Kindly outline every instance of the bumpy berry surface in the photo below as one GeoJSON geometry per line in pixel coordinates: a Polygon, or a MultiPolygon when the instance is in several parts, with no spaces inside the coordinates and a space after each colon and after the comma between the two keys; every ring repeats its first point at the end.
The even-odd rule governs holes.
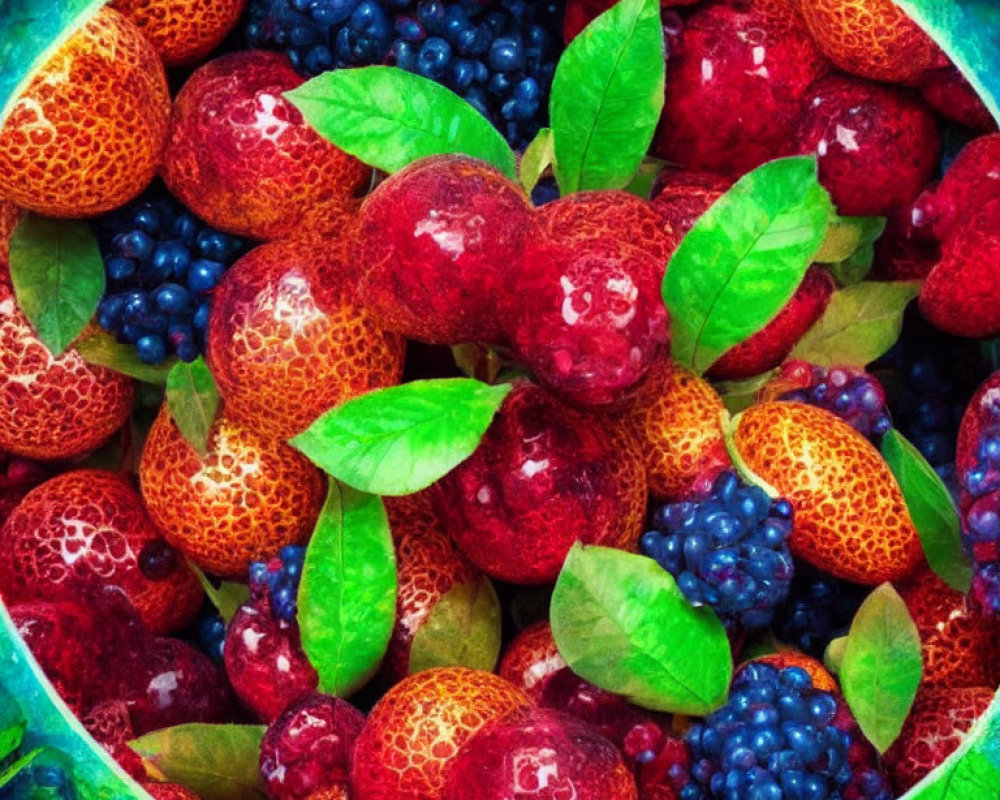
{"type": "Polygon", "coordinates": [[[640,552],[652,558],[674,576],[680,589],[694,606],[711,606],[727,626],[754,629],[767,627],[772,621],[774,609],[787,595],[793,573],[793,564],[787,541],[792,531],[792,506],[784,499],[771,500],[762,489],[745,485],[733,471],[726,471],[716,478],[710,496],[661,506],[653,516],[653,529],[644,534],[640,542],[640,552]]]}
{"type": "Polygon", "coordinates": [[[174,352],[183,360],[191,361],[204,352],[205,329],[212,300],[212,292],[225,270],[247,247],[242,240],[207,227],[171,196],[157,187],[136,200],[100,218],[94,225],[105,265],[106,290],[98,310],[99,325],[122,341],[134,344],[140,359],[148,363],[159,363],[174,352]]]}
{"type": "Polygon", "coordinates": [[[482,728],[463,744],[449,769],[443,793],[444,800],[502,800],[514,796],[542,800],[558,800],[569,797],[585,800],[638,800],[635,782],[618,749],[592,728],[570,715],[549,709],[530,708],[517,711],[482,728]]]}
{"type": "Polygon", "coordinates": [[[223,651],[226,672],[233,689],[243,705],[264,721],[271,722],[289,706],[315,692],[319,677],[302,650],[298,622],[284,620],[275,615],[267,598],[260,597],[242,606],[230,622],[223,651]]]}
{"type": "Polygon", "coordinates": [[[709,383],[693,373],[675,365],[667,359],[661,359],[654,366],[631,408],[621,416],[619,423],[636,434],[645,463],[649,490],[656,497],[667,500],[680,500],[702,471],[716,465],[727,464],[720,418],[724,408],[722,400],[709,383]]]}
{"type": "Polygon", "coordinates": [[[307,800],[319,792],[334,790],[339,786],[347,787],[354,743],[365,722],[364,715],[345,700],[327,695],[313,694],[285,710],[268,728],[261,744],[260,771],[269,800],[307,800]]]}
{"type": "Polygon", "coordinates": [[[832,412],[867,438],[878,443],[893,425],[887,406],[885,392],[879,380],[862,369],[851,367],[825,367],[798,360],[784,362],[776,376],[759,391],[758,399],[765,402],[775,400],[808,404],[832,412]]]}
{"type": "Polygon", "coordinates": [[[908,790],[956,749],[977,719],[985,712],[992,699],[994,690],[986,687],[970,688],[953,688],[943,686],[923,689],[919,692],[899,737],[884,755],[884,763],[898,793],[902,794],[908,790]]]}
{"type": "Polygon", "coordinates": [[[355,285],[347,276],[353,254],[347,236],[335,238],[313,238],[272,242],[258,247],[239,260],[216,287],[208,330],[209,362],[229,415],[260,431],[286,440],[305,429],[326,411],[359,394],[398,383],[403,370],[404,342],[400,336],[383,331],[358,301],[355,285]]]}
{"type": "MultiPolygon", "coordinates": [[[[564,40],[568,43],[580,33],[593,19],[613,6],[613,0],[568,0],[564,19],[563,34],[564,40]]],[[[694,5],[699,0],[660,0],[660,8],[694,5]]]]}
{"type": "Polygon", "coordinates": [[[910,83],[916,81],[926,69],[940,65],[945,59],[933,41],[891,0],[814,0],[800,4],[810,31],[824,54],[843,70],[865,78],[889,82],[910,83]]]}
{"type": "Polygon", "coordinates": [[[733,4],[717,0],[699,6],[688,19],[670,54],[664,111],[654,147],[656,154],[687,169],[708,171],[738,176],[771,159],[788,154],[800,103],[809,85],[829,68],[807,31],[797,4],[781,0],[755,0],[747,4],[733,4]]]}
{"type": "Polygon", "coordinates": [[[824,313],[835,288],[834,282],[828,271],[819,265],[813,265],[807,271],[801,283],[788,303],[766,326],[726,352],[713,364],[707,374],[714,380],[735,380],[759,375],[781,364],[798,341],[824,313]]]}
{"type": "Polygon", "coordinates": [[[281,548],[276,556],[266,562],[256,561],[250,565],[249,576],[249,586],[251,598],[256,599],[264,596],[269,600],[272,613],[279,619],[288,622],[296,621],[298,591],[305,557],[305,546],[288,545],[281,548]]]}
{"type": "Polygon", "coordinates": [[[298,0],[252,0],[246,35],[251,46],[277,46],[283,48],[298,71],[311,76],[332,68],[388,63],[438,82],[460,95],[492,121],[514,147],[523,148],[547,121],[549,88],[561,47],[559,28],[565,0],[500,0],[494,3],[471,0],[322,0],[313,3],[298,0]]]}
{"type": "Polygon", "coordinates": [[[324,481],[316,467],[282,441],[263,437],[249,428],[223,416],[217,418],[210,431],[207,456],[201,459],[177,428],[164,404],[150,431],[140,461],[141,494],[151,517],[166,539],[210,573],[241,580],[252,561],[269,557],[282,546],[303,543],[312,531],[324,498],[324,481]]]}
{"type": "Polygon", "coordinates": [[[208,0],[114,0],[112,6],[131,19],[153,45],[167,66],[179,66],[197,63],[210,53],[223,39],[236,22],[247,0],[223,0],[219,3],[208,0]]]}
{"type": "Polygon", "coordinates": [[[235,234],[263,240],[308,231],[335,232],[348,226],[370,178],[370,169],[322,138],[282,94],[303,83],[284,56],[276,53],[250,51],[225,55],[203,65],[194,72],[177,95],[163,159],[162,174],[171,192],[213,227],[235,234]]]}
{"type": "Polygon", "coordinates": [[[15,104],[0,133],[0,193],[20,206],[49,216],[68,217],[88,216],[105,212],[137,196],[152,179],[156,171],[167,132],[170,101],[163,65],[151,44],[130,21],[113,9],[104,7],[64,43],[42,67],[15,104]]]}
{"type": "Polygon", "coordinates": [[[127,745],[135,738],[135,731],[132,725],[127,704],[120,700],[110,700],[98,703],[80,716],[81,723],[87,731],[105,750],[113,758],[136,780],[144,780],[147,776],[146,770],[139,755],[127,745]]]}
{"type": "Polygon", "coordinates": [[[14,509],[31,489],[48,479],[54,471],[52,467],[41,462],[9,455],[0,451],[0,528],[14,509]]]}
{"type": "Polygon", "coordinates": [[[857,610],[869,592],[870,588],[843,581],[813,567],[807,562],[799,560],[795,566],[795,572],[788,597],[784,603],[776,609],[773,630],[780,642],[796,647],[805,653],[816,658],[822,658],[830,641],[837,636],[845,634],[857,610]]]}
{"type": "Polygon", "coordinates": [[[179,784],[173,783],[155,783],[145,782],[142,785],[146,792],[150,794],[155,800],[200,800],[199,796],[189,789],[179,784]]]}
{"type": "Polygon", "coordinates": [[[674,239],[679,242],[706,210],[728,190],[733,182],[729,179],[712,173],[688,171],[668,166],[657,175],[651,191],[651,206],[660,216],[674,239]]]}
{"type": "Polygon", "coordinates": [[[532,205],[523,190],[490,165],[464,156],[447,155],[420,159],[389,177],[366,198],[361,211],[361,260],[364,271],[360,296],[377,321],[387,330],[397,331],[410,338],[434,344],[457,344],[468,341],[499,342],[503,337],[494,306],[497,299],[508,292],[512,269],[520,259],[525,240],[532,232],[532,205]]]}
{"type": "Polygon", "coordinates": [[[352,788],[359,800],[442,800],[449,765],[465,742],[486,724],[511,712],[531,705],[529,698],[513,684],[493,674],[459,667],[447,667],[427,670],[406,678],[388,691],[373,708],[356,742],[352,767],[352,788]]]}
{"type": "Polygon", "coordinates": [[[872,768],[857,769],[849,760],[856,736],[839,720],[841,707],[833,693],[815,689],[807,671],[798,667],[777,668],[765,663],[750,663],[737,672],[727,704],[693,726],[686,737],[693,750],[692,775],[700,792],[691,790],[681,796],[686,800],[746,797],[776,798],[793,797],[852,797],[873,800],[891,800],[892,792],[884,775],[872,768]]]}
{"type": "Polygon", "coordinates": [[[79,598],[83,593],[102,584],[117,586],[124,590],[151,630],[164,633],[181,628],[195,616],[204,596],[196,578],[176,552],[166,544],[143,508],[141,498],[125,475],[90,469],[66,472],[36,487],[25,497],[0,530],[0,548],[11,556],[0,561],[0,591],[7,600],[59,600],[79,598]]]}
{"type": "Polygon", "coordinates": [[[554,580],[573,542],[634,549],[645,510],[646,487],[640,452],[631,436],[610,430],[599,421],[562,405],[533,384],[522,382],[509,394],[475,453],[437,483],[435,499],[445,529],[468,558],[493,577],[518,583],[546,583],[554,580]]]}
{"type": "Polygon", "coordinates": [[[566,663],[556,647],[549,622],[540,621],[522,630],[507,647],[499,665],[498,674],[520,687],[537,703],[540,699],[544,680],[550,675],[566,667],[566,663]]]}
{"type": "Polygon", "coordinates": [[[941,143],[937,120],[922,102],[897,88],[884,86],[841,75],[833,75],[816,82],[805,96],[795,136],[800,153],[817,154],[820,182],[829,192],[839,213],[848,216],[880,216],[912,201],[930,178],[937,164],[941,143]]]}
{"type": "Polygon", "coordinates": [[[920,90],[925,101],[937,114],[972,130],[982,132],[988,132],[997,130],[997,123],[983,101],[965,78],[952,63],[946,66],[929,69],[920,78],[920,90]]]}
{"type": "Polygon", "coordinates": [[[14,454],[47,461],[70,458],[86,454],[97,448],[122,426],[129,414],[133,397],[133,385],[130,379],[109,369],[90,365],[71,347],[55,358],[37,336],[27,319],[18,307],[11,286],[0,281],[0,450],[14,454]]]}
{"type": "Polygon", "coordinates": [[[790,542],[792,553],[837,577],[869,585],[899,579],[911,573],[922,558],[921,546],[897,481],[876,449],[863,436],[830,412],[799,403],[771,402],[753,406],[742,413],[734,433],[735,444],[749,468],[789,500],[795,509],[795,526],[790,542]]]}

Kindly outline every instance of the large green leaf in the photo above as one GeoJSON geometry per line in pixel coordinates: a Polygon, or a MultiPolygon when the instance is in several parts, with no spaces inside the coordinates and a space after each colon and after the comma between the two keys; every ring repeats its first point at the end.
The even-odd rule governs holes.
{"type": "Polygon", "coordinates": [[[829,196],[818,182],[814,157],[791,157],[770,162],[745,175],[696,222],[671,258],[663,283],[663,298],[671,315],[673,356],[678,363],[701,373],[708,369],[721,355],[764,327],[785,306],[797,288],[823,240],[833,211],[829,196]]]}
{"type": "Polygon", "coordinates": [[[926,559],[935,573],[957,591],[967,593],[971,586],[972,566],[962,546],[960,521],[951,495],[941,479],[915,446],[894,428],[882,438],[881,452],[900,485],[909,511],[919,536],[926,559]]]}
{"type": "Polygon", "coordinates": [[[362,686],[376,671],[388,645],[395,619],[397,580],[394,548],[385,509],[380,497],[364,494],[331,480],[328,496],[307,549],[298,598],[298,618],[303,649],[319,675],[319,690],[344,697],[362,686]]]}
{"type": "Polygon", "coordinates": [[[912,18],[938,43],[976,90],[995,119],[1000,120],[1000,73],[997,69],[1000,59],[1000,5],[994,0],[892,0],[912,18]]]}
{"type": "Polygon", "coordinates": [[[162,364],[154,366],[146,364],[139,359],[134,346],[117,342],[114,337],[102,330],[98,330],[75,343],[75,348],[88,363],[114,370],[143,382],[161,386],[165,385],[170,371],[176,362],[176,358],[172,357],[162,364]]]}
{"type": "Polygon", "coordinates": [[[392,173],[421,158],[439,154],[460,153],[487,161],[516,180],[515,156],[509,145],[488,120],[462,98],[438,83],[395,67],[373,66],[363,68],[334,70],[322,73],[285,94],[322,137],[371,166],[392,173]]]}
{"type": "Polygon", "coordinates": [[[0,127],[2,127],[16,100],[26,87],[32,76],[65,41],[91,18],[107,0],[61,0],[57,2],[40,2],[36,0],[3,0],[0,4],[0,127]]]}
{"type": "Polygon", "coordinates": [[[191,789],[203,800],[265,800],[259,768],[260,745],[265,731],[265,725],[230,725],[193,723],[167,728],[147,734],[132,742],[130,746],[152,763],[169,781],[181,784],[191,789]]]}
{"type": "Polygon", "coordinates": [[[175,363],[168,374],[166,385],[166,399],[171,416],[183,436],[203,458],[207,453],[207,447],[210,430],[214,421],[219,402],[219,396],[213,376],[203,357],[199,356],[194,362],[187,363],[182,361],[175,363]]]}
{"type": "Polygon", "coordinates": [[[318,466],[340,481],[361,491],[381,495],[403,495],[425,489],[473,453],[511,387],[507,384],[491,386],[472,379],[456,378],[417,381],[368,393],[353,399],[327,412],[305,431],[291,439],[290,443],[318,466]]]}
{"type": "Polygon", "coordinates": [[[677,587],[673,577],[651,559],[619,550],[576,543],[568,555],[555,585],[550,610],[552,630],[559,652],[576,674],[603,688],[622,695],[637,705],[655,710],[689,714],[705,714],[724,704],[732,674],[730,645],[723,626],[711,608],[693,608],[677,587]]]}
{"type": "Polygon", "coordinates": [[[17,225],[11,236],[9,257],[11,277],[19,306],[33,326],[42,341],[54,355],[58,356],[81,334],[95,313],[105,288],[105,272],[96,237],[85,222],[74,220],[55,220],[27,214],[17,225]]]}
{"type": "Polygon", "coordinates": [[[883,753],[898,736],[915,698],[922,671],[921,645],[918,631],[903,601],[891,584],[885,583],[871,593],[858,610],[850,628],[839,669],[839,676],[845,699],[866,737],[883,753]]]}
{"type": "Polygon", "coordinates": [[[557,66],[553,80],[550,101],[550,115],[555,158],[555,173],[562,194],[591,189],[620,189],[628,184],[649,148],[663,106],[665,73],[664,42],[658,0],[622,0],[594,20],[568,45],[557,66]]]}

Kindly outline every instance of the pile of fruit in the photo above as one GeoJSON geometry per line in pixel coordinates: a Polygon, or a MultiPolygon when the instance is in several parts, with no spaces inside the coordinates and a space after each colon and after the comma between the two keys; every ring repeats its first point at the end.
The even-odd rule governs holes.
{"type": "Polygon", "coordinates": [[[203,0],[116,0],[102,7],[67,1],[57,31],[0,19],[1,90],[0,229],[0,800],[915,800],[1000,797],[1000,385],[1000,86],[986,55],[1000,38],[986,0],[931,13],[923,0],[203,0]]]}

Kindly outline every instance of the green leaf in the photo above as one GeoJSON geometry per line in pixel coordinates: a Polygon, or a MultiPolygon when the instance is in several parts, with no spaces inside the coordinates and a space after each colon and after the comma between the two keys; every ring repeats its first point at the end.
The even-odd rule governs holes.
{"type": "Polygon", "coordinates": [[[919,294],[920,284],[917,280],[900,282],[863,282],[834,292],[823,316],[809,329],[792,350],[789,359],[800,359],[824,366],[844,365],[864,367],[888,351],[899,337],[904,309],[919,294]]]}
{"type": "Polygon", "coordinates": [[[198,566],[187,559],[187,564],[198,579],[206,595],[227,624],[228,624],[242,605],[250,599],[249,586],[245,583],[221,581],[217,587],[198,566]]]}
{"type": "Polygon", "coordinates": [[[841,262],[853,255],[863,243],[876,241],[885,229],[886,219],[879,217],[843,217],[838,215],[831,219],[821,247],[813,259],[817,262],[831,264],[841,262]]]}
{"type": "Polygon", "coordinates": [[[203,800],[264,800],[264,792],[259,770],[260,747],[266,726],[193,723],[170,727],[147,734],[131,742],[130,746],[157,768],[168,781],[181,784],[191,789],[203,800]]]}
{"type": "Polygon", "coordinates": [[[777,489],[752,470],[746,462],[735,442],[735,433],[739,422],[742,411],[729,419],[728,412],[723,418],[723,426],[724,445],[733,467],[742,480],[749,485],[759,487],[772,499],[778,498],[780,494],[777,489]]]}
{"type": "Polygon", "coordinates": [[[905,604],[891,584],[885,582],[868,596],[857,612],[850,628],[840,667],[839,677],[845,699],[865,735],[880,752],[884,752],[898,736],[911,707],[921,678],[922,666],[920,637],[905,604]]]}
{"type": "MultiPolygon", "coordinates": [[[[0,685],[16,702],[26,724],[20,745],[22,752],[30,753],[40,749],[46,753],[58,753],[71,768],[73,782],[78,791],[86,785],[101,793],[103,800],[148,800],[148,796],[87,732],[50,683],[22,640],[5,606],[0,602],[0,685]]],[[[7,719],[11,718],[12,709],[7,710],[7,719]]]]}
{"type": "Polygon", "coordinates": [[[651,195],[653,185],[657,177],[667,164],[665,160],[647,156],[643,160],[631,181],[625,186],[624,190],[645,200],[649,200],[651,195]]]}
{"type": "Polygon", "coordinates": [[[622,695],[635,704],[658,711],[702,715],[724,704],[732,674],[730,645],[723,626],[710,607],[694,608],[689,604],[670,575],[651,559],[619,550],[576,543],[568,555],[556,583],[550,607],[552,631],[560,653],[575,673],[600,687],[622,695]]]}
{"type": "Polygon", "coordinates": [[[622,0],[589,24],[567,47],[559,61],[553,79],[550,100],[550,115],[555,157],[555,174],[562,194],[591,189],[619,189],[628,184],[649,148],[664,102],[665,63],[664,44],[658,0],[622,0]]]}
{"type": "Polygon", "coordinates": [[[331,480],[328,495],[307,549],[298,598],[298,618],[303,649],[319,675],[319,691],[342,696],[349,695],[365,683],[376,671],[388,645],[395,619],[397,580],[394,548],[385,509],[379,497],[361,493],[331,480]]]}
{"type": "Polygon", "coordinates": [[[27,720],[23,711],[17,701],[10,693],[0,686],[0,761],[6,758],[21,746],[27,726],[27,720]]]}
{"type": "Polygon", "coordinates": [[[462,373],[468,377],[490,384],[495,383],[500,372],[504,365],[504,360],[496,348],[472,342],[452,346],[451,350],[455,364],[462,373]]]}
{"type": "Polygon", "coordinates": [[[892,429],[882,438],[881,453],[898,481],[929,565],[937,575],[954,589],[964,594],[971,589],[972,566],[962,546],[960,520],[950,493],[941,479],[919,451],[897,429],[892,429]]]}
{"type": "Polygon", "coordinates": [[[105,4],[106,0],[61,0],[57,3],[40,3],[36,0],[4,0],[0,14],[0,128],[4,124],[16,101],[35,73],[66,40],[81,27],[105,4]]]}
{"type": "Polygon", "coordinates": [[[670,261],[663,283],[663,298],[671,315],[673,359],[700,374],[709,368],[721,355],[764,327],[787,303],[796,290],[823,240],[832,209],[828,194],[818,183],[814,157],[792,157],[769,162],[744,176],[701,217],[684,238],[670,261]]]}
{"type": "Polygon", "coordinates": [[[56,356],[60,355],[83,331],[95,313],[105,287],[104,267],[96,238],[87,223],[76,220],[53,220],[28,213],[16,226],[10,238],[10,272],[18,304],[47,348],[56,356]]]}
{"type": "Polygon", "coordinates": [[[824,653],[824,664],[832,674],[839,675],[846,648],[848,638],[846,635],[834,638],[829,643],[824,653]]]}
{"type": "Polygon", "coordinates": [[[218,408],[219,396],[213,376],[203,357],[199,356],[195,361],[188,363],[179,360],[169,371],[166,384],[166,399],[170,413],[181,434],[202,457],[206,456],[209,433],[218,408]]]}
{"type": "Polygon", "coordinates": [[[470,583],[455,585],[435,604],[423,625],[415,633],[410,651],[409,674],[440,666],[461,666],[493,672],[500,651],[501,641],[501,612],[498,598],[491,582],[485,575],[470,583]]]}
{"type": "Polygon", "coordinates": [[[97,331],[75,343],[75,348],[88,363],[114,370],[143,382],[161,386],[165,385],[170,370],[176,362],[176,358],[171,358],[163,364],[155,366],[145,364],[138,358],[134,346],[119,343],[109,334],[103,331],[97,331]]]}
{"type": "Polygon", "coordinates": [[[975,89],[995,119],[1000,121],[1000,75],[995,67],[1000,61],[1000,38],[996,35],[1000,27],[1000,6],[993,0],[962,0],[958,2],[943,2],[939,0],[893,0],[937,42],[975,89]]]}
{"type": "Polygon", "coordinates": [[[305,431],[290,440],[290,444],[301,451],[315,464],[338,480],[364,492],[382,495],[404,495],[419,491],[431,485],[473,453],[511,387],[507,384],[491,386],[472,379],[456,378],[417,381],[364,394],[327,412],[305,431]]]}
{"type": "Polygon", "coordinates": [[[731,381],[721,381],[713,384],[725,404],[727,411],[731,414],[737,414],[755,403],[759,391],[774,377],[778,370],[773,369],[759,375],[744,379],[731,381]]]}
{"type": "Polygon", "coordinates": [[[545,171],[553,164],[554,158],[553,142],[551,128],[542,128],[525,150],[520,160],[519,179],[526,192],[530,195],[545,171]]]}
{"type": "Polygon", "coordinates": [[[40,756],[46,752],[47,748],[39,747],[20,757],[0,773],[0,788],[6,785],[24,769],[36,760],[40,756]]]}
{"type": "Polygon", "coordinates": [[[395,67],[373,66],[326,71],[283,95],[300,111],[307,122],[323,137],[367,164],[389,173],[397,171],[413,161],[432,155],[460,153],[491,163],[512,179],[516,179],[516,161],[512,149],[493,125],[465,100],[438,83],[395,67]]]}

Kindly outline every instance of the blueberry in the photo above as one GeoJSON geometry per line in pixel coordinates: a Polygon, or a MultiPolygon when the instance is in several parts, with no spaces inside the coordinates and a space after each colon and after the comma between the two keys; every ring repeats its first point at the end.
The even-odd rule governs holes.
{"type": "Polygon", "coordinates": [[[166,358],[167,353],[163,338],[154,334],[139,337],[135,344],[137,353],[140,359],[145,363],[155,365],[163,362],[166,358]]]}
{"type": "Polygon", "coordinates": [[[190,248],[181,240],[174,239],[165,241],[156,247],[148,264],[148,273],[152,279],[162,281],[174,277],[183,276],[191,262],[190,248]]]}
{"type": "Polygon", "coordinates": [[[452,57],[451,45],[445,39],[438,37],[431,37],[424,42],[419,51],[417,58],[416,71],[426,77],[436,79],[442,76],[452,57]]]}
{"type": "Polygon", "coordinates": [[[191,296],[190,292],[184,287],[174,283],[164,283],[151,295],[158,310],[166,314],[175,315],[190,310],[191,296]]]}
{"type": "Polygon", "coordinates": [[[215,288],[225,268],[221,262],[207,259],[198,259],[192,263],[188,274],[187,283],[190,290],[197,294],[207,292],[215,288]]]}
{"type": "Polygon", "coordinates": [[[162,538],[156,538],[147,543],[140,552],[138,560],[138,566],[143,575],[150,580],[159,581],[168,578],[175,570],[178,564],[178,552],[162,538]]]}

